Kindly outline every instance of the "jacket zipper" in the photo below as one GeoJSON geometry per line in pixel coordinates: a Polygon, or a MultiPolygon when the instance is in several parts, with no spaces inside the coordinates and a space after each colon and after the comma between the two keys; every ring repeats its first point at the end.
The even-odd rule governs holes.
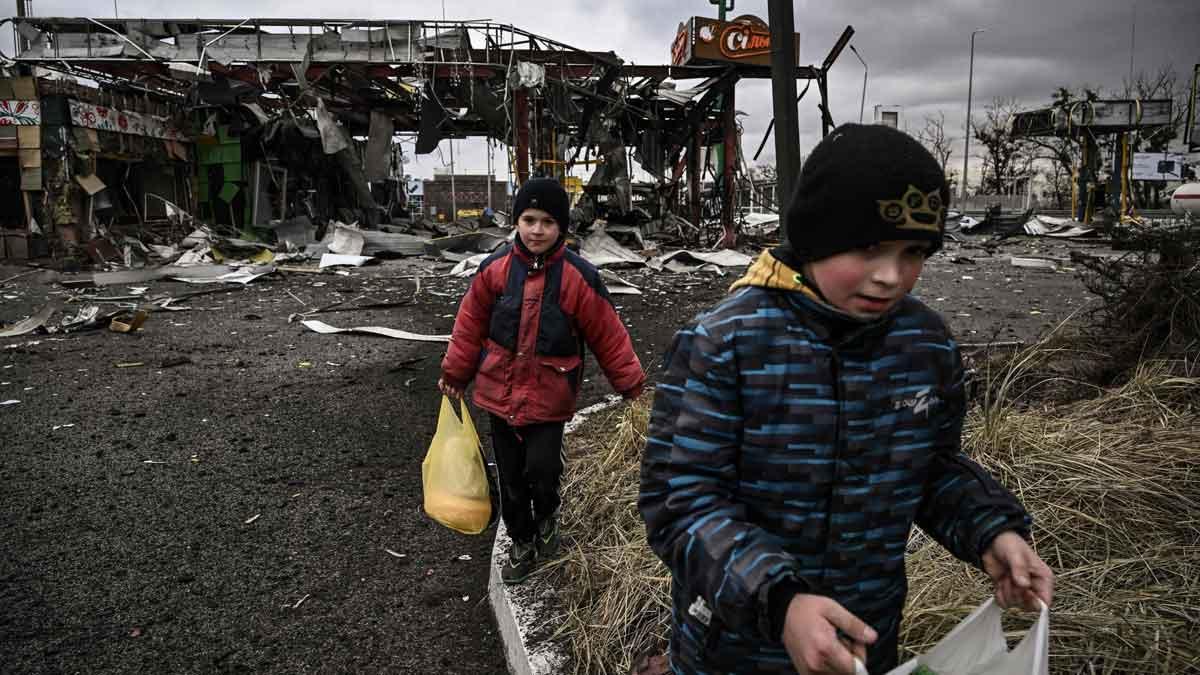
{"type": "Polygon", "coordinates": [[[834,498],[837,486],[841,478],[841,451],[843,416],[843,393],[840,378],[840,354],[835,347],[831,352],[831,371],[834,388],[834,397],[836,408],[833,449],[834,472],[827,497],[826,516],[827,541],[825,549],[827,558],[823,566],[822,581],[824,587],[830,568],[828,556],[833,556],[834,536],[833,520],[834,510],[834,498]]]}

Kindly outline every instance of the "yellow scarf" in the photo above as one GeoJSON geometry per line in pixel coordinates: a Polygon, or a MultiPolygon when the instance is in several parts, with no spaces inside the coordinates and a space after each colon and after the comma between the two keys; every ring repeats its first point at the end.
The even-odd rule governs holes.
{"type": "Polygon", "coordinates": [[[806,284],[802,275],[771,255],[770,250],[764,250],[757,259],[747,270],[744,276],[731,285],[730,292],[742,287],[751,286],[801,292],[815,301],[824,304],[824,302],[814,290],[806,284]]]}

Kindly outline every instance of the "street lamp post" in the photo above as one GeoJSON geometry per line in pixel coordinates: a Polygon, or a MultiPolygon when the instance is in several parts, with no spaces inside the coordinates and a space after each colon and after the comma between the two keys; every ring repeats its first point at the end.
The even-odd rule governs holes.
{"type": "Polygon", "coordinates": [[[967,109],[966,128],[964,143],[964,163],[961,188],[960,211],[965,203],[967,193],[967,181],[969,154],[969,144],[971,133],[971,110],[973,82],[973,67],[975,34],[987,31],[983,28],[972,31],[970,39],[970,54],[969,77],[967,109]]]}
{"type": "Polygon", "coordinates": [[[864,72],[862,92],[862,96],[860,104],[860,118],[859,123],[862,125],[865,106],[865,96],[867,85],[868,67],[865,61],[854,46],[855,45],[849,45],[850,49],[860,61],[864,67],[864,72]]]}

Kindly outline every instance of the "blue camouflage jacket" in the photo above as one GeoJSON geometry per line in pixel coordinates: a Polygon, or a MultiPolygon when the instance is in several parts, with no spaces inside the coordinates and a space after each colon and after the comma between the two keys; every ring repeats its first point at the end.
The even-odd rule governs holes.
{"type": "Polygon", "coordinates": [[[765,251],[731,296],[676,335],[658,385],[643,460],[639,503],[651,547],[672,572],[673,628],[669,655],[676,673],[794,673],[771,610],[772,591],[809,592],[831,597],[876,629],[880,638],[869,651],[869,671],[882,673],[896,664],[898,631],[907,589],[904,554],[914,522],[959,558],[976,566],[994,537],[1009,529],[1027,535],[1031,519],[1013,496],[959,449],[965,411],[964,370],[956,344],[938,314],[910,296],[888,315],[872,323],[857,323],[819,301],[796,274],[765,251]]]}

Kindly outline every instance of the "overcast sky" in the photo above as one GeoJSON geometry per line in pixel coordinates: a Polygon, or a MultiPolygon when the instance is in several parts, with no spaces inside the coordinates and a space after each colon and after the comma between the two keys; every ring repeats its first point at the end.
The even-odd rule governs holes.
{"type": "MultiPolygon", "coordinates": [[[[923,116],[943,112],[958,150],[950,165],[961,167],[971,30],[985,28],[975,39],[973,112],[978,113],[995,97],[1016,97],[1032,108],[1046,104],[1056,87],[1089,85],[1119,92],[1129,75],[1131,54],[1135,71],[1154,71],[1169,63],[1186,83],[1200,58],[1200,0],[894,0],[889,2],[858,0],[797,0],[793,5],[803,64],[819,64],[846,25],[855,26],[854,44],[869,66],[865,103],[868,122],[875,104],[903,106],[903,120],[914,134],[923,124],[923,116]]],[[[511,3],[445,0],[447,19],[491,19],[588,50],[611,50],[626,61],[641,64],[668,64],[670,46],[679,22],[692,15],[716,16],[716,7],[705,0],[560,0],[511,3]]],[[[411,19],[442,18],[439,1],[413,2],[373,0],[268,2],[264,0],[197,0],[191,3],[144,0],[118,0],[121,17],[194,17],[231,19],[251,17],[378,18],[411,19]]],[[[858,121],[864,68],[847,48],[831,71],[829,89],[832,116],[837,123],[858,121]]],[[[754,153],[772,116],[769,81],[742,81],[737,92],[737,108],[745,112],[743,144],[748,157],[754,153]]],[[[108,1],[33,0],[33,15],[112,17],[115,7],[108,1]]],[[[819,139],[821,130],[815,85],[800,106],[801,153],[805,154],[819,139]]],[[[458,143],[458,170],[484,172],[486,161],[482,143],[458,143]]],[[[737,0],[732,16],[748,13],[768,19],[766,0],[737,0]]],[[[415,173],[426,176],[448,156],[445,151],[419,161],[415,173]]],[[[775,151],[770,141],[760,161],[770,161],[775,151]]]]}

